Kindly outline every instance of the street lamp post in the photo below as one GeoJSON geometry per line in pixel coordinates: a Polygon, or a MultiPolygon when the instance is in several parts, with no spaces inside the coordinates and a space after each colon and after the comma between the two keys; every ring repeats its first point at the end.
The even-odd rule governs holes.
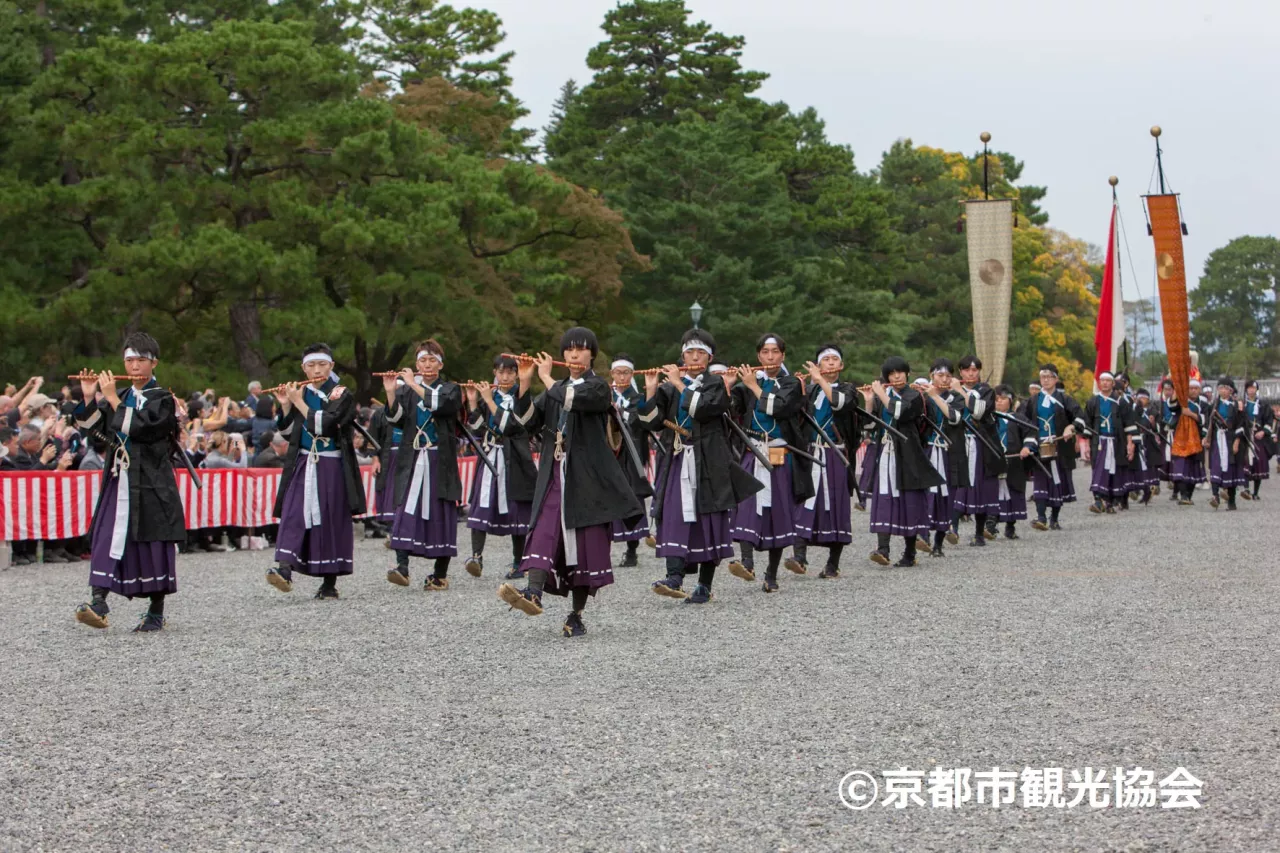
{"type": "Polygon", "coordinates": [[[703,308],[696,300],[689,308],[691,318],[694,328],[696,329],[700,328],[699,325],[703,312],[703,308]]]}

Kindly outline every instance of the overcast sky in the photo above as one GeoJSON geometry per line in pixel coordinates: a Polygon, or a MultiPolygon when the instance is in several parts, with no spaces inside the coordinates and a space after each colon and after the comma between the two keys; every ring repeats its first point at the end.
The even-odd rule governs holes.
{"type": "MultiPolygon", "coordinates": [[[[994,145],[1026,162],[1022,182],[1047,186],[1050,224],[1099,246],[1106,242],[1111,174],[1119,176],[1118,192],[1137,275],[1124,266],[1125,298],[1151,297],[1154,275],[1153,252],[1139,195],[1154,189],[1152,124],[1162,125],[1167,178],[1181,198],[1190,234],[1185,240],[1189,285],[1194,286],[1209,252],[1239,235],[1277,234],[1280,171],[1273,155],[1280,143],[1280,3],[1276,0],[964,0],[919,0],[860,2],[845,0],[688,0],[694,16],[726,34],[746,36],[743,66],[771,74],[759,95],[799,108],[816,106],[832,140],[852,146],[859,170],[870,170],[898,137],[950,150],[980,150],[980,131],[992,132],[994,145]]],[[[544,126],[558,88],[568,78],[589,82],[585,53],[604,36],[599,28],[611,0],[454,0],[499,12],[507,31],[516,94],[532,111],[528,124],[544,126]]]]}

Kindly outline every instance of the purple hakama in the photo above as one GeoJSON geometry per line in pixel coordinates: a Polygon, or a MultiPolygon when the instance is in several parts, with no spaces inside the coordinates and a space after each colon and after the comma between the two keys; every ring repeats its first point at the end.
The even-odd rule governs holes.
{"type": "Polygon", "coordinates": [[[455,502],[438,497],[440,493],[439,452],[436,447],[418,449],[417,454],[427,453],[427,462],[423,492],[413,497],[411,484],[405,493],[405,505],[396,508],[390,536],[390,545],[393,550],[406,552],[413,556],[428,558],[453,557],[457,555],[456,543],[458,510],[455,502]],[[431,500],[429,518],[423,518],[422,502],[427,499],[431,500]],[[408,506],[412,497],[413,506],[408,506]]]}
{"type": "Polygon", "coordinates": [[[999,508],[996,515],[997,521],[1007,523],[1027,519],[1027,502],[1024,488],[1016,491],[1009,488],[1005,480],[1001,479],[999,483],[1000,494],[999,501],[999,508]]]}
{"type": "Polygon", "coordinates": [[[1060,507],[1064,504],[1076,501],[1072,472],[1065,470],[1057,458],[1042,458],[1045,467],[1055,478],[1048,477],[1037,465],[1033,472],[1033,499],[1038,502],[1042,501],[1051,507],[1060,507]]]}
{"type": "MultiPolygon", "coordinates": [[[[758,503],[764,499],[765,491],[759,491],[741,502],[733,512],[732,537],[734,541],[745,541],[757,550],[771,550],[783,548],[793,544],[796,537],[796,504],[793,491],[793,477],[791,461],[788,457],[782,465],[775,466],[769,476],[770,506],[757,509],[758,503]]],[[[741,466],[747,473],[759,480],[756,473],[757,459],[748,451],[744,456],[741,466]]]]}
{"type": "Polygon", "coordinates": [[[1211,442],[1209,450],[1210,456],[1210,467],[1209,478],[1212,485],[1222,488],[1232,488],[1245,485],[1249,480],[1247,474],[1240,467],[1231,446],[1234,440],[1220,433],[1211,442]]]}
{"type": "Polygon", "coordinates": [[[656,555],[661,558],[679,558],[690,564],[706,562],[718,562],[733,556],[730,514],[728,510],[698,515],[692,523],[683,520],[683,501],[680,479],[687,453],[674,453],[662,502],[662,512],[658,529],[656,555]]]}
{"type": "Polygon", "coordinates": [[[649,535],[648,513],[636,520],[629,528],[623,520],[615,520],[611,526],[611,541],[617,542],[644,541],[649,535]]]}
{"type": "Polygon", "coordinates": [[[173,542],[137,542],[130,538],[126,539],[123,555],[119,560],[112,559],[110,553],[112,536],[115,524],[119,483],[118,477],[111,476],[102,489],[98,513],[94,518],[91,540],[90,587],[103,588],[131,599],[136,596],[148,596],[159,593],[170,594],[177,592],[176,567],[177,544],[173,542]]]}
{"type": "Polygon", "coordinates": [[[814,464],[812,469],[816,484],[816,495],[797,507],[795,527],[801,538],[811,543],[820,545],[849,544],[852,540],[852,509],[849,491],[849,471],[837,454],[828,447],[814,444],[809,453],[826,462],[826,469],[814,464]]]}
{"type": "Polygon", "coordinates": [[[1204,471],[1203,455],[1199,452],[1191,456],[1173,456],[1171,466],[1171,481],[1179,483],[1189,482],[1195,484],[1204,483],[1206,479],[1204,471]]]}
{"type": "Polygon", "coordinates": [[[970,486],[962,486],[955,489],[952,503],[954,511],[964,514],[979,515],[994,515],[999,509],[999,481],[997,477],[988,476],[985,471],[984,448],[980,441],[970,433],[966,433],[966,447],[969,471],[970,486]]]}
{"type": "Polygon", "coordinates": [[[1121,466],[1125,447],[1117,437],[1099,436],[1097,450],[1092,462],[1092,474],[1090,490],[1094,495],[1103,498],[1119,498],[1128,494],[1132,486],[1128,470],[1121,466]],[[1108,453],[1113,453],[1110,467],[1116,470],[1108,471],[1108,453]]]}
{"type": "MultiPolygon", "coordinates": [[[[468,505],[467,528],[498,536],[528,535],[532,506],[531,502],[506,499],[507,511],[502,512],[499,488],[505,488],[505,477],[494,477],[483,463],[477,462],[477,472],[473,479],[468,505]]],[[[499,455],[494,465],[505,475],[509,476],[504,456],[499,455]]]]}
{"type": "Polygon", "coordinates": [[[319,501],[321,524],[308,529],[305,525],[304,513],[307,455],[305,451],[299,451],[298,463],[283,500],[274,559],[300,573],[312,576],[347,575],[353,572],[354,534],[350,507],[348,503],[342,458],[335,451],[333,456],[321,455],[317,461],[316,492],[319,501]]]}
{"type": "Polygon", "coordinates": [[[541,570],[547,573],[545,592],[566,597],[572,588],[586,588],[592,596],[600,588],[613,583],[610,540],[611,527],[608,523],[573,530],[577,552],[577,565],[567,566],[561,520],[562,486],[561,465],[555,464],[538,517],[534,522],[526,544],[526,553],[521,565],[522,571],[541,570]]]}
{"type": "Polygon", "coordinates": [[[927,505],[932,521],[932,530],[945,532],[950,529],[950,523],[953,516],[954,492],[946,481],[949,477],[949,452],[945,447],[929,444],[927,448],[930,460],[936,471],[943,477],[945,483],[930,488],[927,494],[927,505]]]}
{"type": "Polygon", "coordinates": [[[929,490],[895,490],[899,493],[894,494],[897,464],[895,459],[889,458],[893,445],[887,442],[881,446],[881,457],[877,463],[878,475],[875,480],[870,509],[870,529],[873,533],[912,537],[926,537],[933,528],[933,520],[929,512],[929,490]]]}

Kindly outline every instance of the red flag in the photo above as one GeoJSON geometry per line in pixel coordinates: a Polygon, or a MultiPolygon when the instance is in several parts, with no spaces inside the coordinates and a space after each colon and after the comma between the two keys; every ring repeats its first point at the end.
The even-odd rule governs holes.
{"type": "Polygon", "coordinates": [[[1097,318],[1095,337],[1096,360],[1095,365],[1095,377],[1103,371],[1114,373],[1119,369],[1118,354],[1124,339],[1124,322],[1122,288],[1119,274],[1116,230],[1117,210],[1115,202],[1113,202],[1103,279],[1097,318]]]}

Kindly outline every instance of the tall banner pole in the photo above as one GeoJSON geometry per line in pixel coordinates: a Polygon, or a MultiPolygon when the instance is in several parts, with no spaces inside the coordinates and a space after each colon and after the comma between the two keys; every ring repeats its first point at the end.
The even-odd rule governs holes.
{"type": "MultiPolygon", "coordinates": [[[[1151,134],[1156,140],[1160,194],[1144,195],[1150,232],[1154,243],[1160,303],[1169,367],[1169,374],[1179,401],[1185,404],[1191,400],[1189,386],[1190,377],[1189,316],[1182,238],[1186,230],[1181,217],[1178,194],[1166,192],[1160,145],[1161,129],[1157,126],[1151,129],[1151,134]]],[[[1201,447],[1197,428],[1192,418],[1180,418],[1174,438],[1174,453],[1185,456],[1194,455],[1201,447]]]]}
{"type": "Polygon", "coordinates": [[[966,232],[970,279],[975,352],[982,362],[986,380],[994,385],[1001,383],[1006,363],[1012,290],[1012,255],[1013,199],[989,199],[987,148],[991,135],[985,131],[980,137],[984,145],[984,198],[965,201],[966,232]]]}

